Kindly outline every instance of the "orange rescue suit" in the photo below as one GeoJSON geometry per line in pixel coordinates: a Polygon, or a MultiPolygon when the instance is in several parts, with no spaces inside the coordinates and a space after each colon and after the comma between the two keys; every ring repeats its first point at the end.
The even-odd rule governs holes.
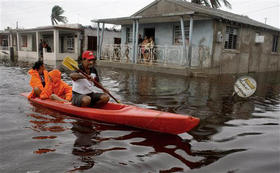
{"type": "MultiPolygon", "coordinates": [[[[31,99],[29,98],[34,98],[35,96],[34,92],[34,88],[37,87],[42,91],[44,90],[44,89],[40,76],[38,71],[33,69],[31,69],[27,72],[29,73],[31,77],[30,82],[30,86],[32,87],[32,91],[29,95],[28,98],[31,99]]],[[[45,87],[49,82],[48,72],[45,69],[43,72],[45,81],[45,87]]]]}
{"type": "Polygon", "coordinates": [[[56,69],[49,72],[50,79],[49,79],[50,81],[45,87],[40,96],[41,99],[48,99],[53,94],[55,94],[61,98],[65,99],[69,101],[71,101],[72,97],[72,87],[67,84],[63,81],[61,79],[61,72],[58,70],[56,69]]]}

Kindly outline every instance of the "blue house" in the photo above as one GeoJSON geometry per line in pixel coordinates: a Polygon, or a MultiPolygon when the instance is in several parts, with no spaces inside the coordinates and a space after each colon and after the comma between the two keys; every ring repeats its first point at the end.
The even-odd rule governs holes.
{"type": "Polygon", "coordinates": [[[109,65],[113,62],[123,63],[125,68],[129,64],[148,64],[152,66],[143,68],[153,71],[153,67],[164,66],[180,68],[203,73],[208,74],[241,73],[272,71],[280,71],[280,50],[279,41],[280,29],[259,22],[251,19],[246,16],[239,15],[217,9],[207,7],[181,0],[155,0],[155,1],[128,17],[104,19],[100,19],[92,21],[98,23],[98,27],[101,23],[121,25],[121,45],[102,45],[102,35],[98,34],[98,57],[103,60],[110,62],[109,65]],[[153,39],[154,45],[146,46],[142,46],[139,40],[139,34],[153,39]]]}

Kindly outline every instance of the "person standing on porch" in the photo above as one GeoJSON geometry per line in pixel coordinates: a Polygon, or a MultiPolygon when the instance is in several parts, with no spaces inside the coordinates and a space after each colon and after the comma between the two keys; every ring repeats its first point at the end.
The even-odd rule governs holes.
{"type": "Polygon", "coordinates": [[[95,80],[95,81],[99,82],[99,76],[95,67],[94,68],[96,61],[96,57],[94,56],[92,51],[84,51],[82,55],[82,61],[80,65],[79,63],[79,69],[87,74],[91,77],[90,80],[86,79],[85,76],[80,73],[76,72],[75,73],[71,73],[70,76],[73,81],[72,96],[72,104],[79,107],[101,107],[108,103],[109,99],[109,95],[105,93],[98,93],[94,92],[94,85],[93,81],[95,80]]]}
{"type": "Polygon", "coordinates": [[[39,48],[39,50],[40,60],[43,56],[43,41],[44,40],[40,39],[39,48]]]}
{"type": "Polygon", "coordinates": [[[140,61],[144,60],[143,59],[143,54],[141,52],[141,45],[143,41],[143,39],[140,33],[138,36],[138,44],[137,53],[139,50],[140,54],[139,52],[140,56],[140,61]]]}
{"type": "Polygon", "coordinates": [[[143,42],[142,40],[141,48],[141,52],[143,56],[144,60],[144,62],[146,62],[148,58],[148,52],[149,52],[147,48],[147,44],[149,43],[149,38],[148,40],[147,36],[145,36],[143,42]]]}
{"type": "Polygon", "coordinates": [[[155,45],[153,37],[151,36],[149,39],[149,43],[147,45],[149,52],[148,57],[148,61],[151,61],[151,63],[154,59],[154,53],[153,55],[154,49],[154,45],[155,45]]]}
{"type": "Polygon", "coordinates": [[[143,43],[143,39],[140,33],[138,36],[138,45],[141,45],[142,41],[143,43]]]}

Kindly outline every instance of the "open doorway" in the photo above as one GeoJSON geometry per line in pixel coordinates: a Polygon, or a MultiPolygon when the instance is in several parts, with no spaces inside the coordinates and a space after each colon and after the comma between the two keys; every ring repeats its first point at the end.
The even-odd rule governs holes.
{"type": "Polygon", "coordinates": [[[95,36],[88,36],[88,46],[87,50],[96,51],[97,49],[97,37],[95,36]]]}
{"type": "Polygon", "coordinates": [[[147,36],[148,38],[152,37],[154,41],[155,37],[155,28],[144,28],[144,36],[147,36]]]}

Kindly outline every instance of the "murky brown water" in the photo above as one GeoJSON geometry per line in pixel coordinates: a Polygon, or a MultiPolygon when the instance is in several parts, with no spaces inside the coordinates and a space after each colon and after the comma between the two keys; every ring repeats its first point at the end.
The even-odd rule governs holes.
{"type": "MultiPolygon", "coordinates": [[[[271,73],[252,75],[258,82],[256,94],[248,99],[232,98],[233,84],[238,76],[224,76],[217,78],[187,78],[175,76],[106,68],[100,70],[104,86],[108,88],[114,95],[124,103],[165,111],[192,115],[201,119],[199,127],[188,133],[177,136],[157,133],[122,126],[92,121],[66,115],[32,104],[19,94],[31,90],[28,84],[29,78],[27,74],[28,67],[11,66],[1,64],[0,69],[0,154],[0,172],[41,172],[100,172],[104,173],[119,172],[189,172],[238,173],[242,172],[263,173],[280,173],[280,127],[279,123],[280,115],[280,73],[271,73]]],[[[64,74],[65,79],[70,83],[68,76],[64,74]]]]}

